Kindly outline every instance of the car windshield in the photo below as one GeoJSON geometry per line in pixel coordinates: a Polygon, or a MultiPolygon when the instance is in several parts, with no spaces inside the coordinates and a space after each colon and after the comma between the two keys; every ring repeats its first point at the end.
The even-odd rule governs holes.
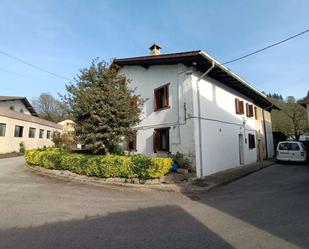
{"type": "Polygon", "coordinates": [[[289,148],[288,147],[288,143],[280,143],[279,146],[279,150],[288,150],[289,148]]]}

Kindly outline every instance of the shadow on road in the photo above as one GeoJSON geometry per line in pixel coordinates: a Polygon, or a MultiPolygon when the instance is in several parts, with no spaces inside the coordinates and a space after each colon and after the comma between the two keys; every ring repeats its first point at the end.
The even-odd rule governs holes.
{"type": "Polygon", "coordinates": [[[200,194],[189,194],[188,196],[193,200],[210,206],[230,216],[256,227],[260,230],[265,231],[302,248],[309,248],[309,238],[308,234],[309,228],[309,165],[305,164],[292,164],[285,163],[272,166],[255,173],[230,184],[214,190],[208,193],[200,194]]]}
{"type": "Polygon", "coordinates": [[[234,248],[212,232],[183,209],[178,206],[162,206],[164,207],[149,208],[126,212],[114,213],[104,216],[84,218],[83,220],[73,220],[65,222],[54,223],[33,227],[17,228],[6,230],[0,230],[0,248],[38,249],[47,248],[86,249],[107,248],[111,249],[115,248],[130,248],[134,249],[161,248],[168,249],[183,248],[234,248]]]}

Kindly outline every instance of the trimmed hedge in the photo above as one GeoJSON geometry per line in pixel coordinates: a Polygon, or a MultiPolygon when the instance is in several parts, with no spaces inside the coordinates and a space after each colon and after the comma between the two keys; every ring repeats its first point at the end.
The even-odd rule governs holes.
{"type": "Polygon", "coordinates": [[[169,172],[172,166],[173,162],[171,158],[151,158],[140,155],[130,156],[124,156],[108,155],[104,156],[94,155],[88,155],[73,153],[68,153],[56,148],[49,148],[44,150],[37,149],[27,150],[25,154],[25,159],[28,164],[39,166],[49,169],[64,170],[68,170],[75,173],[83,175],[107,178],[113,177],[130,178],[150,179],[159,178],[163,176],[169,172]]]}

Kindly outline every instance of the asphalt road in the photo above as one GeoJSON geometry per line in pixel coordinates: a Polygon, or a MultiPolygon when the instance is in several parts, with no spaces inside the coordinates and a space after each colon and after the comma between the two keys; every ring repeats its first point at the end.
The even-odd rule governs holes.
{"type": "Polygon", "coordinates": [[[37,175],[25,167],[23,158],[0,159],[0,249],[26,248],[33,249],[58,248],[72,249],[121,248],[143,249],[154,248],[172,249],[199,248],[250,248],[309,248],[309,166],[299,165],[275,165],[208,193],[186,195],[179,193],[167,193],[150,190],[142,190],[118,188],[107,188],[58,180],[37,175]]]}

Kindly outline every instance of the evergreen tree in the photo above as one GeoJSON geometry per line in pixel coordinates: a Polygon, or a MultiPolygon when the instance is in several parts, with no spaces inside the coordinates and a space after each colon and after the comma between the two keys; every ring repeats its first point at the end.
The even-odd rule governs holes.
{"type": "Polygon", "coordinates": [[[85,148],[96,154],[103,154],[111,151],[113,147],[125,137],[129,137],[133,135],[135,131],[132,127],[138,123],[143,101],[139,96],[135,94],[135,90],[129,88],[129,83],[125,76],[118,73],[118,68],[114,65],[109,65],[105,62],[98,62],[98,60],[94,60],[89,68],[82,69],[75,80],[76,84],[70,84],[66,86],[67,94],[63,97],[65,101],[70,107],[73,118],[76,124],[76,135],[85,148]]]}

